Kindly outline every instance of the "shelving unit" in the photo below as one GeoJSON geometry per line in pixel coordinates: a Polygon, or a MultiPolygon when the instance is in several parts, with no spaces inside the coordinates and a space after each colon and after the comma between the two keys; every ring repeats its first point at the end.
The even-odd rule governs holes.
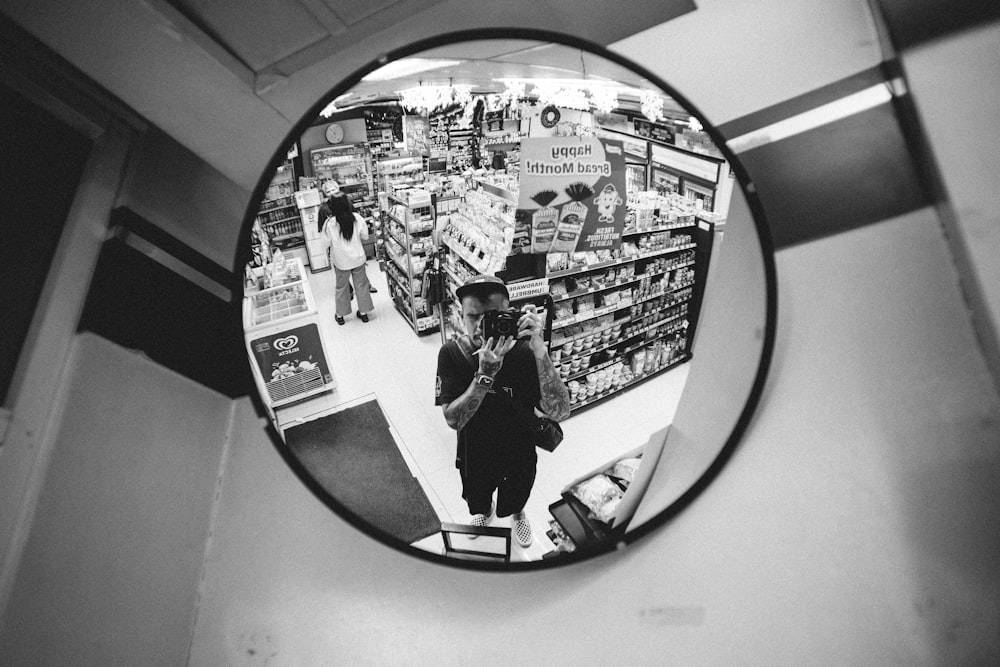
{"type": "MultiPolygon", "coordinates": [[[[441,243],[445,250],[442,266],[445,272],[447,288],[453,296],[455,289],[469,278],[479,274],[502,275],[511,251],[514,231],[514,209],[517,199],[515,192],[485,181],[475,181],[476,189],[466,192],[463,200],[449,213],[448,220],[441,233],[441,243]]],[[[446,310],[446,332],[449,336],[463,332],[456,318],[460,308],[455,298],[446,310]]]]}
{"type": "Polygon", "coordinates": [[[323,181],[332,179],[337,181],[346,195],[351,201],[356,212],[369,221],[369,240],[363,244],[369,256],[374,256],[375,235],[371,222],[378,203],[375,193],[370,154],[366,144],[345,145],[316,149],[311,152],[312,168],[314,176],[319,179],[319,187],[323,181]]]}
{"type": "Polygon", "coordinates": [[[391,127],[374,128],[368,127],[366,135],[371,157],[374,159],[378,159],[392,152],[394,145],[393,135],[391,127]]]}
{"type": "Polygon", "coordinates": [[[376,162],[376,186],[379,193],[393,194],[396,190],[407,187],[414,187],[424,182],[423,165],[421,156],[404,155],[404,156],[382,158],[376,162]]]}
{"type": "Polygon", "coordinates": [[[400,193],[410,195],[405,198],[390,194],[385,195],[387,205],[383,212],[383,222],[381,228],[386,258],[385,265],[391,295],[396,308],[419,336],[437,330],[439,323],[438,316],[422,299],[423,276],[430,256],[434,253],[433,234],[435,227],[434,205],[430,194],[422,190],[411,189],[400,193]]]}
{"type": "Polygon", "coordinates": [[[293,194],[296,188],[295,177],[295,172],[292,160],[288,159],[276,168],[275,174],[265,193],[265,200],[271,200],[289,196],[293,194]]]}
{"type": "Polygon", "coordinates": [[[301,247],[305,244],[300,214],[293,195],[288,195],[262,201],[256,220],[268,238],[271,245],[286,250],[301,247]]]}
{"type": "Polygon", "coordinates": [[[676,209],[665,206],[649,210],[656,213],[634,215],[632,227],[623,233],[622,252],[611,260],[579,264],[547,273],[556,310],[551,345],[551,355],[561,377],[571,392],[571,411],[582,409],[691,359],[689,341],[693,338],[712,244],[713,224],[695,219],[695,212],[684,206],[676,209]]]}

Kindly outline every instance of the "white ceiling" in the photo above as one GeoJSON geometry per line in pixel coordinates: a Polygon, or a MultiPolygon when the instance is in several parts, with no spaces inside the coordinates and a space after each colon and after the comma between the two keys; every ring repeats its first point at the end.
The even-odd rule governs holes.
{"type": "MultiPolygon", "coordinates": [[[[581,0],[510,0],[474,3],[463,0],[173,0],[0,0],[1,11],[75,67],[242,187],[251,191],[266,164],[299,119],[342,80],[383,56],[421,41],[459,30],[487,30],[499,26],[519,30],[552,30],[605,46],[694,9],[692,0],[634,0],[625,13],[615,3],[594,3],[581,0]]],[[[579,51],[527,50],[519,40],[505,39],[485,46],[481,43],[451,47],[452,51],[482,59],[491,69],[519,64],[577,68],[579,51]]],[[[587,75],[598,76],[602,66],[587,56],[587,75]]]]}

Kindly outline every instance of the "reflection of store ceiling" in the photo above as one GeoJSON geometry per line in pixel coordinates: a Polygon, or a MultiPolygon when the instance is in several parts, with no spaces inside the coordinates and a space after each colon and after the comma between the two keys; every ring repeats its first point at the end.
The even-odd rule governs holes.
{"type": "MultiPolygon", "coordinates": [[[[619,84],[633,92],[618,91],[620,100],[638,109],[638,89],[658,90],[647,80],[611,61],[580,50],[550,43],[512,42],[463,43],[422,53],[420,57],[392,63],[401,73],[389,79],[377,70],[354,86],[338,103],[341,108],[352,105],[397,100],[397,92],[411,87],[448,85],[471,86],[474,94],[500,93],[505,87],[504,80],[525,80],[529,92],[536,82],[551,80],[558,82],[573,81],[573,86],[586,89],[589,82],[597,86],[619,84]],[[484,46],[490,47],[486,53],[476,52],[485,50],[484,46]],[[411,61],[414,67],[405,67],[411,61]]],[[[664,113],[676,112],[684,117],[688,114],[665,95],[664,113]]]]}

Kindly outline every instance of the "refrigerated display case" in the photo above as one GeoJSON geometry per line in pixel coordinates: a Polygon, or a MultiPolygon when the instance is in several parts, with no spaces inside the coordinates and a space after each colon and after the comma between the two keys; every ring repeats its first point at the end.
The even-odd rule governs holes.
{"type": "Polygon", "coordinates": [[[374,257],[375,231],[372,221],[377,212],[378,199],[376,193],[370,152],[366,144],[353,144],[344,146],[335,146],[315,149],[310,152],[313,177],[317,179],[317,187],[321,188],[324,181],[333,179],[337,181],[357,212],[367,221],[370,240],[363,243],[368,257],[374,257]]]}
{"type": "Polygon", "coordinates": [[[297,258],[288,261],[284,272],[272,264],[267,268],[271,273],[270,287],[245,295],[243,306],[243,322],[246,348],[250,358],[254,379],[262,399],[273,416],[273,409],[334,389],[336,385],[319,325],[319,312],[301,261],[297,258]]]}

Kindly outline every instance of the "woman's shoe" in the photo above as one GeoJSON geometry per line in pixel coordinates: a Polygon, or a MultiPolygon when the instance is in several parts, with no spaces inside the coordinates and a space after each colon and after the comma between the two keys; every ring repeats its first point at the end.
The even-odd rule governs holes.
{"type": "Polygon", "coordinates": [[[369,320],[368,315],[359,311],[357,311],[357,315],[361,320],[361,321],[366,323],[370,321],[369,320]]]}
{"type": "Polygon", "coordinates": [[[379,291],[373,286],[371,286],[370,289],[370,293],[376,293],[379,291]]]}
{"type": "Polygon", "coordinates": [[[336,321],[338,325],[343,325],[345,324],[345,320],[343,317],[338,315],[339,316],[335,316],[335,321],[336,321]]]}

